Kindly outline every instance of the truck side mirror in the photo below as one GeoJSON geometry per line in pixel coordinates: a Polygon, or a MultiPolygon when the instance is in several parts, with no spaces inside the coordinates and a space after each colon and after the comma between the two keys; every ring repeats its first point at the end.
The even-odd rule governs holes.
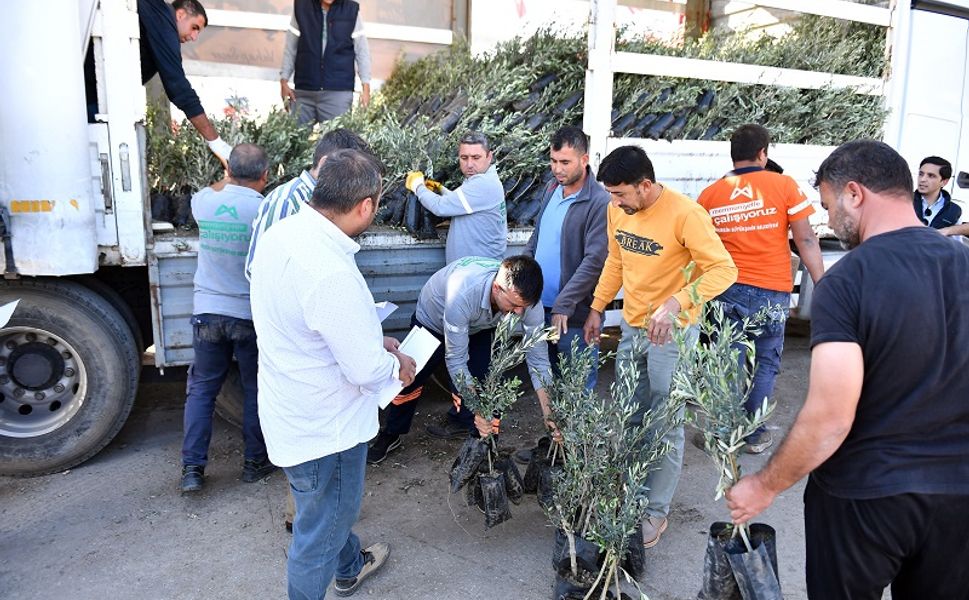
{"type": "Polygon", "coordinates": [[[957,186],[961,188],[969,188],[969,173],[964,171],[960,171],[957,175],[956,182],[957,186]]]}

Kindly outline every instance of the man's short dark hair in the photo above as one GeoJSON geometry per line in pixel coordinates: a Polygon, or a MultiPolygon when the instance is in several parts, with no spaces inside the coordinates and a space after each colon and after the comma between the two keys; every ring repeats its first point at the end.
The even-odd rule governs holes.
{"type": "Polygon", "coordinates": [[[353,149],[369,155],[375,157],[373,150],[365,140],[357,134],[345,128],[337,128],[326,133],[321,137],[316,146],[313,158],[313,166],[318,165],[322,157],[341,149],[353,149]]]}
{"type": "Polygon", "coordinates": [[[584,155],[588,153],[589,141],[588,137],[580,128],[573,126],[567,126],[561,128],[554,133],[551,139],[551,149],[555,151],[559,151],[565,146],[569,146],[578,151],[579,155],[584,155]]]}
{"type": "Polygon", "coordinates": [[[543,279],[541,267],[534,259],[526,255],[516,255],[504,259],[500,265],[506,270],[507,276],[504,286],[513,288],[529,306],[534,305],[540,301],[543,288],[543,279]]]}
{"type": "Polygon", "coordinates": [[[483,133],[479,131],[468,131],[459,139],[459,145],[481,145],[486,152],[490,152],[490,143],[488,137],[483,133]]]}
{"type": "Polygon", "coordinates": [[[747,161],[755,160],[759,152],[762,150],[766,151],[771,142],[771,138],[769,130],[762,126],[757,124],[745,124],[740,127],[732,134],[730,139],[731,149],[731,158],[733,162],[747,161]]]}
{"type": "Polygon", "coordinates": [[[655,182],[655,174],[652,163],[643,149],[637,146],[621,146],[609,153],[600,164],[596,179],[606,185],[615,186],[627,184],[636,186],[645,180],[655,182]]]}
{"type": "Polygon", "coordinates": [[[347,214],[362,201],[368,197],[378,202],[381,191],[381,168],[377,160],[372,156],[355,149],[340,149],[326,155],[327,159],[321,168],[318,179],[309,204],[318,209],[328,210],[338,214],[347,214]]]}
{"type": "Polygon", "coordinates": [[[230,154],[228,162],[229,173],[232,178],[241,181],[259,181],[269,168],[269,159],[265,152],[258,146],[253,144],[244,143],[235,146],[230,154]]]}
{"type": "Polygon", "coordinates": [[[941,179],[944,181],[950,179],[952,175],[952,166],[950,162],[938,156],[929,156],[922,160],[919,165],[920,169],[924,164],[930,164],[938,166],[941,179]]]}
{"type": "Polygon", "coordinates": [[[860,139],[842,144],[823,161],[816,173],[814,184],[818,188],[823,181],[837,190],[842,189],[848,182],[853,181],[877,193],[905,196],[910,201],[913,187],[912,176],[906,161],[893,148],[882,142],[869,139],[860,139]]]}
{"type": "Polygon", "coordinates": [[[175,0],[172,4],[172,9],[176,10],[180,9],[185,10],[187,14],[193,17],[200,16],[204,19],[204,26],[207,27],[209,23],[205,9],[199,0],[175,0]]]}

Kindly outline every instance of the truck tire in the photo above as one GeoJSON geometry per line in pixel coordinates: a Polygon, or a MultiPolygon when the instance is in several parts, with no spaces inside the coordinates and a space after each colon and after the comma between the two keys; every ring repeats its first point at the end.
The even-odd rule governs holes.
{"type": "Polygon", "coordinates": [[[31,476],[61,471],[79,464],[92,457],[112,440],[124,423],[134,402],[140,374],[140,358],[134,335],[125,319],[111,303],[86,286],[70,280],[26,279],[0,284],[0,305],[20,298],[20,303],[9,323],[0,330],[0,475],[31,476]]]}
{"type": "Polygon", "coordinates": [[[217,415],[230,424],[240,429],[242,428],[244,409],[244,397],[237,363],[233,362],[215,402],[215,411],[217,415]]]}

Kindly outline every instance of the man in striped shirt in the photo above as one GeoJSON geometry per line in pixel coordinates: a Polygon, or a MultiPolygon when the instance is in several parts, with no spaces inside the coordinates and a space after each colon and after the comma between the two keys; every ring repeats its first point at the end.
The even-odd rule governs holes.
{"type": "Polygon", "coordinates": [[[246,260],[245,272],[247,278],[251,279],[251,268],[257,243],[263,233],[279,221],[300,211],[310,200],[323,162],[328,154],[341,149],[354,149],[373,156],[371,148],[360,136],[344,128],[338,128],[323,135],[318,143],[314,152],[312,167],[308,170],[304,170],[299,176],[277,187],[265,197],[258,208],[257,216],[252,225],[252,235],[246,260]]]}

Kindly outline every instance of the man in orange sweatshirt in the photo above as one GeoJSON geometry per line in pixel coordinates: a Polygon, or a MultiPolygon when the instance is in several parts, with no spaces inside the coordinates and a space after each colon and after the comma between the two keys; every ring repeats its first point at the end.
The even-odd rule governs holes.
{"type": "MultiPolygon", "coordinates": [[[[644,150],[635,146],[622,146],[610,153],[601,163],[597,178],[612,195],[607,212],[608,254],[584,328],[585,340],[590,344],[599,343],[604,308],[614,299],[620,288],[624,289],[622,332],[617,354],[617,372],[624,362],[635,361],[640,375],[634,397],[639,406],[635,419],[639,423],[647,410],[660,408],[668,401],[672,376],[680,352],[672,339],[673,321],[681,314],[686,321],[688,343],[695,344],[699,334],[695,325],[700,307],[693,303],[690,291],[696,281],[697,291],[704,301],[719,295],[737,280],[737,268],[714,229],[710,215],[693,200],[656,182],[653,166],[644,150]],[[683,269],[692,261],[696,265],[691,283],[685,280],[683,269]]],[[[654,547],[667,526],[670,504],[681,472],[684,441],[683,425],[678,425],[665,436],[672,448],[648,477],[649,501],[642,524],[644,547],[654,547]]]]}

